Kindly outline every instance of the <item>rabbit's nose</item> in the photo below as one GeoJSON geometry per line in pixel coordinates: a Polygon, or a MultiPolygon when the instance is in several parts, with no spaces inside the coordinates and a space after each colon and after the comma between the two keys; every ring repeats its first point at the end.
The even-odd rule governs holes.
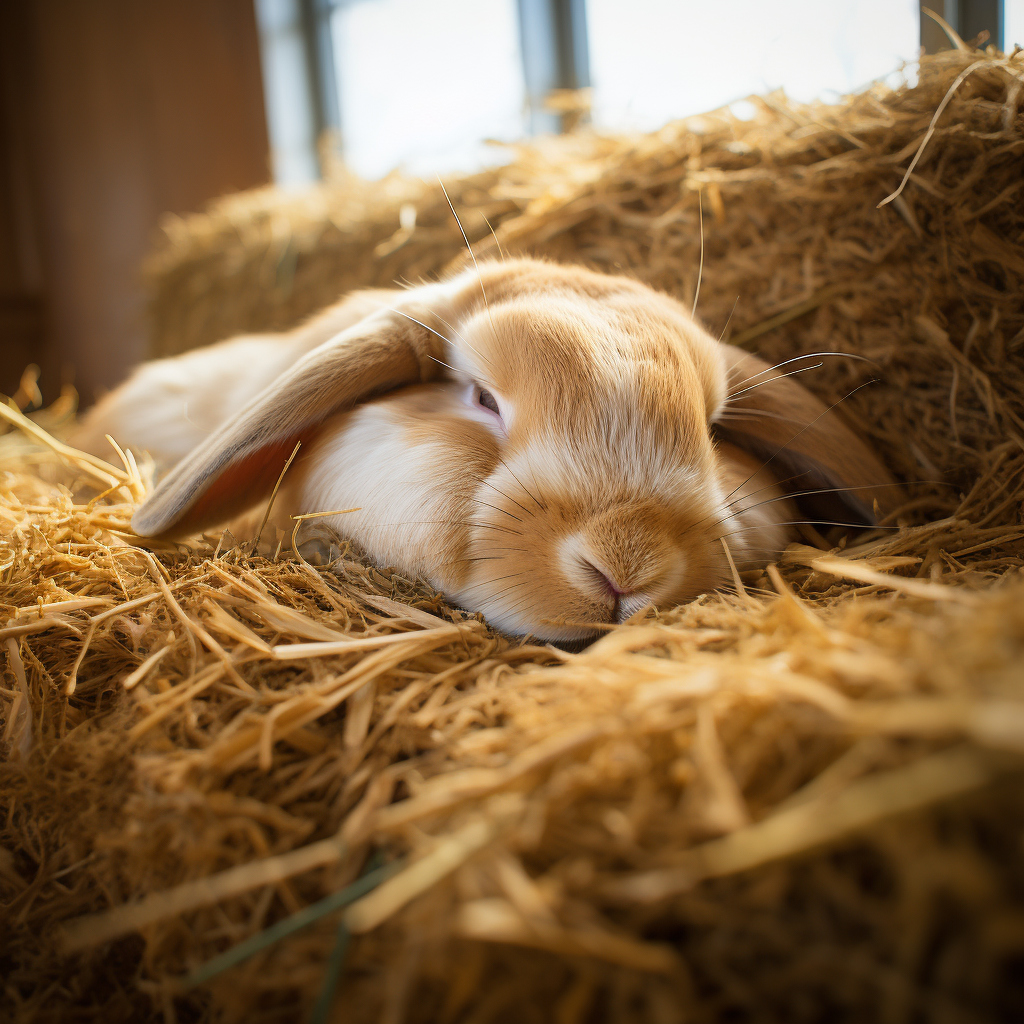
{"type": "Polygon", "coordinates": [[[620,584],[613,573],[585,559],[585,564],[596,586],[596,595],[604,597],[606,603],[610,603],[610,619],[614,622],[623,622],[638,611],[652,603],[652,592],[656,587],[656,580],[650,580],[651,587],[636,587],[620,584]]]}
{"type": "Polygon", "coordinates": [[[603,585],[607,592],[616,599],[632,595],[636,592],[635,588],[620,583],[613,573],[595,564],[588,559],[584,559],[585,566],[593,575],[596,581],[603,585]]]}
{"type": "Polygon", "coordinates": [[[635,549],[622,558],[607,557],[603,559],[591,554],[583,557],[581,565],[583,571],[582,576],[586,583],[584,588],[594,599],[614,606],[617,615],[618,608],[647,603],[659,588],[668,568],[667,553],[657,549],[641,551],[635,549]]]}
{"type": "Polygon", "coordinates": [[[603,515],[587,524],[585,528],[563,541],[560,553],[563,570],[567,578],[594,602],[612,608],[613,618],[618,618],[618,610],[646,604],[661,592],[665,580],[675,573],[680,554],[667,532],[650,523],[637,522],[636,518],[613,514],[603,515]]]}

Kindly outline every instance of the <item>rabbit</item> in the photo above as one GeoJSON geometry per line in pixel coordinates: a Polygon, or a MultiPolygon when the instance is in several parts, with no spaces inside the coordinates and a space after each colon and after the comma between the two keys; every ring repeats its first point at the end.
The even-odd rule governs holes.
{"type": "Polygon", "coordinates": [[[795,538],[795,497],[811,490],[834,496],[865,525],[893,508],[899,490],[884,464],[850,428],[783,370],[711,337],[681,303],[632,279],[528,258],[480,262],[443,280],[404,290],[359,292],[285,335],[244,336],[143,366],[85,416],[76,442],[87,450],[100,451],[105,433],[172,468],[133,515],[132,525],[139,537],[183,536],[226,521],[265,499],[280,482],[272,513],[282,526],[303,513],[352,509],[321,521],[359,544],[373,561],[425,579],[456,605],[481,614],[498,630],[554,642],[581,640],[652,605],[675,605],[731,583],[737,570],[764,566],[795,538]],[[282,468],[299,443],[298,455],[282,479],[282,468]]]}

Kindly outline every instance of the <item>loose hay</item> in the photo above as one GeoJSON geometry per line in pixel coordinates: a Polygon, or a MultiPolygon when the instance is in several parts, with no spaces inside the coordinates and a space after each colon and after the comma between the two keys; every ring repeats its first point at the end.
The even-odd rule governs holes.
{"type": "MultiPolygon", "coordinates": [[[[414,581],[363,565],[347,550],[328,574],[288,554],[288,539],[213,537],[147,554],[135,546],[127,521],[150,480],[128,455],[121,470],[27,442],[13,410],[2,451],[3,829],[0,844],[5,1015],[16,1020],[294,1020],[310,1011],[321,989],[338,918],[323,919],[190,992],[177,981],[234,944],[352,882],[374,853],[399,866],[395,875],[343,912],[355,940],[340,984],[339,1021],[965,1021],[1018,1019],[1024,1011],[1024,811],[1019,786],[1024,760],[1023,440],[1024,256],[1022,58],[959,50],[924,60],[917,88],[855,96],[838,108],[798,107],[771,96],[749,124],[717,112],[638,139],[573,138],[450,189],[473,239],[487,250],[485,213],[502,245],[629,271],[692,301],[699,258],[698,200],[704,196],[706,248],[699,312],[721,330],[738,295],[731,338],[774,357],[834,348],[874,358],[884,380],[843,405],[915,490],[894,531],[824,539],[814,533],[736,595],[717,594],[616,629],[580,654],[509,642],[414,581]],[[967,70],[922,150],[937,107],[967,70]],[[919,153],[905,191],[880,209],[919,153]]],[[[334,184],[298,200],[266,192],[236,198],[175,227],[154,263],[159,347],[181,347],[248,327],[288,323],[352,286],[433,272],[458,255],[459,238],[438,190],[395,179],[375,189],[334,184]]],[[[834,401],[865,379],[858,364],[838,359],[804,380],[834,401]]]]}

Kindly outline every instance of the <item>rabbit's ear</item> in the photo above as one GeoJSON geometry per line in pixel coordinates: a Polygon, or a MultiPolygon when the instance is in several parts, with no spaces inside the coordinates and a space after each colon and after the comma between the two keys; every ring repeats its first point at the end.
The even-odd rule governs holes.
{"type": "Polygon", "coordinates": [[[786,373],[814,362],[813,358],[776,370],[757,357],[731,345],[723,345],[731,396],[715,418],[714,433],[764,460],[778,479],[788,478],[784,487],[791,493],[815,489],[831,492],[805,496],[803,503],[814,514],[833,519],[848,509],[870,525],[876,521],[875,506],[884,514],[898,506],[903,496],[891,474],[872,451],[829,407],[786,373]]]}
{"type": "Polygon", "coordinates": [[[133,516],[132,527],[139,536],[184,535],[224,521],[269,494],[297,443],[313,437],[326,417],[381,392],[437,377],[444,340],[429,330],[435,313],[454,321],[461,289],[446,285],[425,285],[398,299],[395,308],[374,313],[308,352],[290,369],[223,424],[172,469],[133,516]]]}

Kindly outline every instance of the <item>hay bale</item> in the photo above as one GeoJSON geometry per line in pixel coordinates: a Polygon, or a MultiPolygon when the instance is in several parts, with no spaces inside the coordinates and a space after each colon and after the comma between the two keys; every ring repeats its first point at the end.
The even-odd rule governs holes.
{"type": "MultiPolygon", "coordinates": [[[[483,251],[486,211],[501,245],[631,272],[690,299],[699,263],[699,197],[704,196],[705,261],[699,308],[708,324],[773,357],[826,348],[865,354],[881,365],[884,384],[859,391],[845,406],[916,491],[893,531],[795,545],[747,592],[712,595],[616,629],[580,654],[512,643],[416,583],[344,555],[329,575],[287,554],[287,539],[212,537],[148,554],[135,546],[127,522],[151,481],[129,456],[121,469],[76,455],[6,407],[0,501],[4,657],[0,841],[5,1015],[12,1020],[293,1020],[310,1012],[329,974],[339,910],[190,990],[179,980],[225,950],[352,883],[378,856],[397,872],[343,912],[351,934],[336,1018],[356,1021],[1007,1020],[1021,1016],[1024,948],[1020,774],[1024,764],[1024,527],[1023,523],[1024,269],[1022,57],[957,50],[924,60],[917,88],[854,97],[838,108],[797,107],[771,96],[749,124],[715,113],[633,140],[584,137],[520,152],[515,165],[458,183],[452,196],[483,251]],[[878,210],[920,153],[904,191],[878,210]],[[292,660],[288,645],[319,645],[292,660]]],[[[459,239],[433,189],[393,180],[378,191],[244,195],[178,225],[152,265],[165,349],[300,317],[349,286],[432,272],[458,256],[459,239]]],[[[838,359],[808,384],[836,400],[865,378],[838,359]]]]}

